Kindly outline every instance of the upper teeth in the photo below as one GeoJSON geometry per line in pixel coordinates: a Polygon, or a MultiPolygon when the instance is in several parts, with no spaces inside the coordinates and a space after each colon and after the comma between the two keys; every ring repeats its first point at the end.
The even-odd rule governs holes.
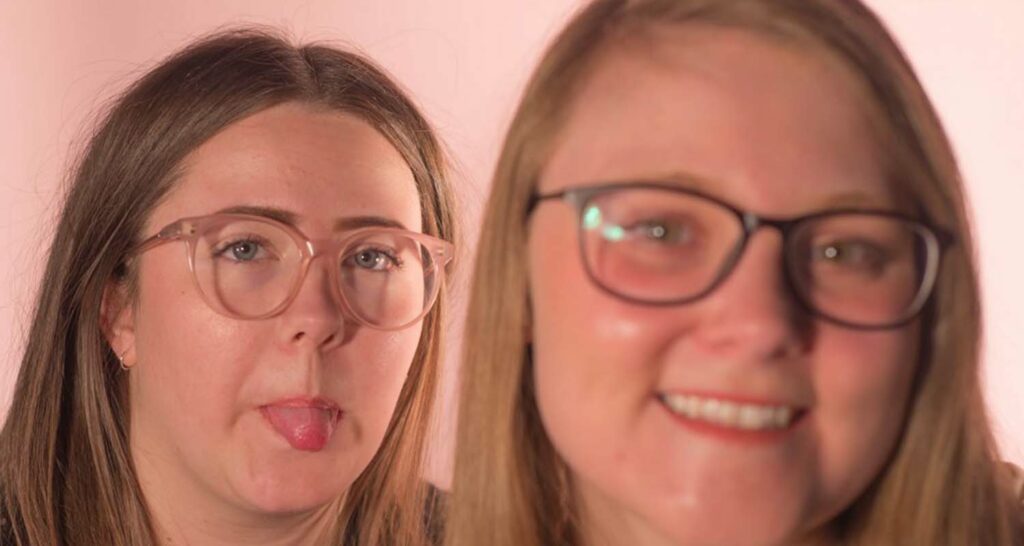
{"type": "Polygon", "coordinates": [[[784,406],[770,406],[733,402],[720,399],[689,395],[669,394],[662,394],[661,399],[668,408],[675,413],[691,419],[701,420],[723,426],[748,430],[776,429],[787,427],[791,422],[795,413],[792,408],[784,406]]]}

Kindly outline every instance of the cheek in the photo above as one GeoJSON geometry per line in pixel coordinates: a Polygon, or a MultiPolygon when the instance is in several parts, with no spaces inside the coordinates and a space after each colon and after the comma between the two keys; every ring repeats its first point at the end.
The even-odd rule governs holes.
{"type": "Polygon", "coordinates": [[[220,316],[206,305],[195,290],[184,263],[152,270],[140,274],[139,299],[136,315],[136,367],[132,373],[132,388],[133,407],[187,427],[199,422],[209,425],[227,425],[231,419],[250,366],[256,362],[255,353],[266,338],[252,324],[220,316]],[[191,408],[183,413],[180,408],[191,408]]]}
{"type": "Polygon", "coordinates": [[[381,439],[394,412],[397,401],[409,373],[421,333],[421,326],[415,326],[396,332],[385,332],[363,329],[325,365],[332,391],[338,392],[341,398],[348,401],[345,408],[352,412],[352,416],[359,424],[360,434],[381,439]]]}
{"type": "Polygon", "coordinates": [[[821,358],[814,360],[812,375],[818,406],[825,417],[842,419],[847,426],[862,428],[885,426],[899,419],[904,414],[912,379],[917,367],[916,327],[905,331],[889,333],[861,334],[854,332],[836,332],[834,336],[823,334],[818,353],[821,358]]]}
{"type": "Polygon", "coordinates": [[[849,502],[881,469],[898,440],[905,418],[913,379],[918,363],[917,343],[918,327],[912,326],[900,331],[872,333],[862,333],[837,330],[823,333],[818,352],[820,356],[812,365],[812,378],[816,399],[816,409],[811,424],[819,445],[825,492],[836,503],[849,502]]]}
{"type": "Polygon", "coordinates": [[[607,294],[593,284],[580,261],[573,238],[553,234],[531,241],[529,259],[534,383],[538,408],[549,437],[563,457],[575,468],[597,471],[625,456],[651,403],[662,369],[662,355],[680,328],[679,321],[660,320],[660,310],[631,305],[607,294]]]}

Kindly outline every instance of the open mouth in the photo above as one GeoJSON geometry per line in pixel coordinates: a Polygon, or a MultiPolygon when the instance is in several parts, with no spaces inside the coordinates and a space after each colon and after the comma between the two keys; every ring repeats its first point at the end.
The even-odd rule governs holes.
{"type": "Polygon", "coordinates": [[[341,416],[340,410],[334,404],[312,401],[292,400],[277,403],[261,407],[261,412],[272,428],[294,448],[298,450],[315,452],[324,449],[332,437],[341,416]]]}
{"type": "Polygon", "coordinates": [[[659,393],[658,398],[667,409],[674,414],[688,420],[706,423],[720,427],[742,431],[774,431],[788,428],[804,414],[805,410],[793,406],[742,402],[707,396],[689,394],[659,393]]]}

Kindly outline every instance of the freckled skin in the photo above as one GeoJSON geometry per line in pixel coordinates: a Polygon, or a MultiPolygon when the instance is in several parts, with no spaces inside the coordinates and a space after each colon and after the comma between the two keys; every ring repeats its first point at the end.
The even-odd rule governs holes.
{"type": "MultiPolygon", "coordinates": [[[[781,268],[781,236],[774,230],[757,231],[729,278],[710,296],[686,306],[652,307],[632,304],[603,293],[587,278],[577,250],[576,212],[560,201],[542,203],[531,219],[529,249],[535,384],[539,410],[548,435],[570,469],[584,507],[585,532],[598,544],[690,545],[790,545],[817,535],[825,523],[860,495],[880,471],[897,440],[917,359],[918,324],[881,332],[846,329],[804,315],[788,292],[781,268]],[[778,400],[811,408],[802,424],[782,441],[754,446],[728,442],[681,427],[654,396],[664,390],[710,391],[778,400]]],[[[778,218],[802,214],[826,207],[838,197],[853,195],[874,206],[896,208],[883,156],[858,84],[841,66],[742,31],[692,27],[656,33],[655,45],[627,44],[603,58],[577,99],[539,183],[541,193],[599,182],[651,178],[684,171],[714,182],[703,190],[757,213],[778,218]]]]}
{"type": "MultiPolygon", "coordinates": [[[[143,488],[160,527],[201,542],[217,535],[314,520],[351,485],[377,452],[420,337],[420,324],[393,333],[360,327],[344,317],[328,291],[326,260],[316,259],[295,301],[281,314],[265,320],[239,320],[219,315],[200,298],[188,269],[184,242],[162,245],[140,256],[138,304],[120,315],[112,342],[130,365],[131,448],[143,488]],[[272,429],[258,411],[261,405],[297,396],[322,396],[335,401],[344,414],[326,448],[316,452],[297,451],[272,429]]],[[[269,206],[288,210],[298,215],[298,228],[313,239],[330,237],[337,217],[373,215],[394,219],[415,232],[421,228],[418,194],[411,171],[390,143],[366,123],[350,115],[284,103],[234,123],[195,150],[184,162],[184,176],[148,221],[145,236],[182,217],[205,215],[233,205],[269,206]]]]}

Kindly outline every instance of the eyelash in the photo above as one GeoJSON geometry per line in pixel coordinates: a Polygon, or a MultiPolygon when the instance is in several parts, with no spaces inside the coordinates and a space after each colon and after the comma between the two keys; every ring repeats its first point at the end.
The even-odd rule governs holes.
{"type": "Polygon", "coordinates": [[[245,234],[235,236],[212,250],[212,257],[216,258],[221,257],[227,252],[237,245],[243,243],[252,243],[269,252],[271,247],[267,239],[255,234],[245,234]]]}
{"type": "Polygon", "coordinates": [[[380,254],[387,258],[395,269],[400,269],[404,266],[404,262],[394,253],[384,248],[368,246],[356,250],[349,254],[343,259],[343,263],[356,258],[360,254],[366,252],[372,252],[380,254]]]}

